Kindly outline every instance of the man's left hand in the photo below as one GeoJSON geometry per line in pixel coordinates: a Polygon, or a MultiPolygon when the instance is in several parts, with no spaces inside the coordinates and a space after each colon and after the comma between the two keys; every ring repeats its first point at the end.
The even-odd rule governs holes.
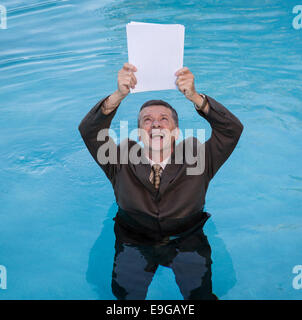
{"type": "Polygon", "coordinates": [[[186,98],[192,101],[198,96],[199,96],[195,89],[194,82],[194,76],[192,72],[186,67],[179,69],[175,74],[177,77],[176,84],[179,90],[180,91],[184,94],[186,98]]]}

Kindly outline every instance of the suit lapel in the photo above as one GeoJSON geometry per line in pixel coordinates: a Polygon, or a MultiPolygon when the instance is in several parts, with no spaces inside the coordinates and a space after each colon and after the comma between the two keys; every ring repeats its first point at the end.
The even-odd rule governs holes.
{"type": "MultiPolygon", "coordinates": [[[[151,170],[151,166],[148,160],[144,155],[141,147],[138,154],[141,158],[141,162],[135,165],[129,162],[133,172],[137,177],[143,184],[151,193],[156,193],[157,191],[154,186],[149,179],[151,170]]],[[[182,164],[175,164],[175,152],[172,152],[170,161],[166,165],[165,169],[163,171],[161,176],[161,180],[159,190],[160,196],[164,193],[168,187],[170,183],[185,166],[182,164]]]]}
{"type": "Polygon", "coordinates": [[[150,181],[149,177],[150,177],[151,170],[151,166],[148,160],[144,155],[142,151],[142,148],[140,148],[138,154],[141,160],[138,164],[133,164],[129,161],[130,167],[131,167],[133,172],[136,176],[141,182],[151,193],[155,193],[156,191],[155,187],[154,186],[150,181]]]}
{"type": "Polygon", "coordinates": [[[151,171],[151,167],[150,164],[146,164],[140,163],[136,165],[135,164],[136,175],[137,177],[143,184],[151,193],[155,193],[156,191],[155,187],[154,186],[150,181],[149,179],[151,171]]]}
{"type": "Polygon", "coordinates": [[[175,179],[177,175],[181,172],[183,168],[183,164],[176,164],[174,160],[174,153],[172,153],[171,158],[171,163],[168,163],[163,171],[161,176],[161,180],[159,190],[160,195],[163,195],[166,190],[171,182],[175,179]]]}

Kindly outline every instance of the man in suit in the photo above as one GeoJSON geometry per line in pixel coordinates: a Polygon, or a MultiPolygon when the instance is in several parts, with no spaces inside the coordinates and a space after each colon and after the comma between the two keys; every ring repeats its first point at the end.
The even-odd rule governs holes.
{"type": "Polygon", "coordinates": [[[236,116],[214,99],[204,94],[198,94],[195,89],[193,73],[187,68],[182,68],[176,72],[178,89],[195,105],[195,115],[201,116],[210,123],[212,130],[211,137],[202,145],[195,137],[175,145],[179,132],[177,111],[166,102],[161,100],[150,100],[142,105],[138,116],[139,138],[144,144],[144,148],[134,141],[129,139],[117,146],[108,133],[113,118],[122,101],[136,85],[135,66],[126,62],[118,74],[118,88],[114,93],[98,102],[88,113],[79,125],[79,131],[90,153],[111,182],[119,209],[115,218],[116,250],[112,283],[112,289],[118,299],[144,299],[156,268],[160,264],[170,266],[177,276],[176,280],[185,299],[210,299],[215,298],[211,291],[210,281],[211,277],[210,267],[211,261],[202,254],[204,246],[202,227],[210,215],[203,210],[206,192],[210,181],[235,148],[243,130],[243,126],[236,116]],[[196,165],[187,160],[187,146],[191,146],[192,151],[196,159],[196,165]],[[178,272],[173,269],[176,260],[178,264],[178,272]],[[189,244],[194,239],[193,251],[189,244]],[[194,172],[194,166],[202,169],[194,172]]]}

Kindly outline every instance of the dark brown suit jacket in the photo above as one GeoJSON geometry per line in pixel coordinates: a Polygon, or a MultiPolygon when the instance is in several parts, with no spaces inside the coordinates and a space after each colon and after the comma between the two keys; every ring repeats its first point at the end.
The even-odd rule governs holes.
{"type": "MultiPolygon", "coordinates": [[[[186,169],[192,164],[175,164],[175,151],[171,157],[171,163],[167,164],[162,174],[158,193],[149,180],[151,168],[150,164],[142,162],[138,164],[121,164],[119,160],[122,148],[120,143],[118,147],[109,135],[105,141],[97,141],[98,132],[102,129],[109,129],[113,118],[118,108],[108,115],[102,113],[101,106],[106,97],[96,104],[88,113],[80,123],[79,130],[88,149],[92,156],[105,173],[113,187],[119,210],[115,219],[117,224],[135,236],[142,236],[153,241],[160,241],[163,237],[181,234],[205,223],[210,215],[203,211],[206,192],[210,181],[235,148],[244,127],[236,116],[211,97],[207,96],[210,107],[207,116],[201,111],[195,111],[210,123],[212,130],[211,136],[205,143],[205,163],[204,172],[199,175],[186,175],[186,169]],[[117,164],[100,164],[97,158],[97,154],[101,145],[109,142],[117,152],[117,164]]],[[[143,157],[143,153],[139,145],[134,141],[128,139],[129,148],[135,145],[140,148],[138,154],[143,157]]],[[[193,138],[195,150],[199,141],[193,138]]]]}

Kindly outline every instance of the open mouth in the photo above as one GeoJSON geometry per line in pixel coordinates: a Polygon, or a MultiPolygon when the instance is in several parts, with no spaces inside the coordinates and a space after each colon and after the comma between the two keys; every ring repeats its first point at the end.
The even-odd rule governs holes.
{"type": "Polygon", "coordinates": [[[163,140],[164,136],[164,133],[162,132],[151,132],[149,136],[150,136],[150,139],[158,139],[163,140]]]}

